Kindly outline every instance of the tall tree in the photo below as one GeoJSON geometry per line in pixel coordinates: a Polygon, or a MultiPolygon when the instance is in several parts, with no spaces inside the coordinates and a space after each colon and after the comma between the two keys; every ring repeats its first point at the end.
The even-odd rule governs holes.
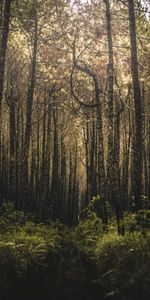
{"type": "Polygon", "coordinates": [[[140,85],[138,69],[138,59],[137,50],[136,31],[136,27],[135,6],[135,1],[133,0],[128,0],[129,25],[130,31],[131,54],[131,70],[133,85],[134,98],[135,110],[135,134],[134,155],[134,193],[136,209],[137,211],[141,208],[141,204],[142,182],[142,101],[140,85]]]}
{"type": "Polygon", "coordinates": [[[11,0],[5,0],[5,5],[4,16],[3,25],[1,41],[0,46],[0,112],[1,114],[1,109],[3,93],[4,77],[5,60],[6,56],[7,45],[9,30],[10,18],[11,4],[11,0]]]}
{"type": "Polygon", "coordinates": [[[108,102],[108,165],[107,172],[109,187],[110,199],[115,209],[118,227],[118,233],[121,233],[120,219],[122,218],[121,214],[120,193],[120,182],[119,173],[120,175],[119,168],[119,160],[120,138],[119,132],[120,116],[120,110],[117,104],[114,105],[114,57],[112,33],[111,13],[110,4],[110,0],[104,0],[105,5],[106,9],[106,22],[107,30],[108,52],[108,60],[109,58],[107,73],[107,80],[108,102]],[[117,114],[114,116],[115,112],[117,114]]]}
{"type": "MultiPolygon", "coordinates": [[[[3,95],[4,79],[5,61],[6,55],[7,45],[9,29],[10,18],[11,4],[11,0],[5,0],[4,16],[2,21],[2,17],[1,19],[1,23],[3,23],[3,27],[2,32],[0,44],[0,173],[3,171],[2,170],[2,161],[1,144],[1,119],[2,101],[3,95]]],[[[2,175],[0,174],[0,197],[1,198],[2,181],[2,175]]],[[[1,7],[1,13],[2,11],[2,5],[1,7]]],[[[0,198],[0,201],[1,202],[2,200],[0,198]]]]}
{"type": "Polygon", "coordinates": [[[31,132],[32,118],[31,120],[32,113],[33,99],[35,86],[36,68],[37,52],[38,32],[38,23],[37,16],[35,13],[34,19],[34,23],[33,42],[32,57],[31,61],[31,65],[29,75],[29,81],[27,93],[26,110],[26,120],[25,133],[23,149],[23,171],[22,169],[23,188],[24,194],[23,192],[24,201],[24,205],[28,211],[29,207],[27,203],[28,193],[27,194],[28,188],[28,161],[30,142],[31,132]]]}

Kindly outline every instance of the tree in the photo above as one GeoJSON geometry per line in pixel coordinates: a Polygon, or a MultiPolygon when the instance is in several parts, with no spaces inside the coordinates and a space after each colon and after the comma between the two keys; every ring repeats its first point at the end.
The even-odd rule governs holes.
{"type": "MultiPolygon", "coordinates": [[[[3,23],[3,27],[2,32],[0,46],[0,173],[2,170],[2,166],[1,162],[2,158],[1,147],[1,122],[2,122],[1,118],[2,102],[3,94],[4,80],[5,62],[7,46],[9,29],[10,18],[11,4],[11,0],[5,0],[4,15],[3,20],[1,20],[1,23],[3,23]]],[[[2,179],[0,175],[0,180],[2,186],[2,179]]],[[[1,195],[0,197],[0,202],[2,202],[1,195]]],[[[3,187],[0,187],[0,193],[2,188],[3,187]]],[[[2,11],[2,5],[1,7],[1,13],[2,11]]]]}
{"type": "Polygon", "coordinates": [[[137,212],[141,207],[141,203],[142,185],[142,102],[140,84],[139,80],[138,65],[137,49],[136,34],[136,29],[135,8],[135,4],[134,0],[132,0],[128,1],[129,24],[130,32],[131,54],[131,70],[133,85],[134,98],[135,110],[135,135],[134,156],[134,192],[136,208],[137,212]]]}
{"type": "MultiPolygon", "coordinates": [[[[4,16],[3,23],[2,35],[1,39],[0,48],[0,115],[1,113],[1,109],[3,93],[4,77],[5,62],[7,46],[9,30],[10,18],[11,4],[11,0],[5,0],[4,16]]],[[[1,119],[1,114],[0,117],[1,119]]]]}
{"type": "Polygon", "coordinates": [[[3,101],[1,99],[1,130],[0,147],[1,197],[3,201],[11,200],[17,209],[23,209],[32,213],[42,221],[50,217],[54,220],[58,219],[69,226],[73,226],[77,224],[82,207],[87,207],[92,197],[99,195],[97,204],[99,210],[98,214],[103,223],[107,223],[107,205],[111,207],[116,214],[119,234],[122,230],[121,226],[123,215],[122,211],[132,210],[135,196],[136,210],[142,208],[141,193],[148,194],[150,190],[149,113],[149,24],[139,1],[104,0],[99,2],[95,1],[44,1],[30,0],[15,1],[11,8],[11,30],[9,30],[10,17],[6,19],[6,0],[2,0],[0,21],[2,29],[1,34],[1,45],[5,45],[5,51],[0,51],[3,63],[1,81],[3,101]]]}

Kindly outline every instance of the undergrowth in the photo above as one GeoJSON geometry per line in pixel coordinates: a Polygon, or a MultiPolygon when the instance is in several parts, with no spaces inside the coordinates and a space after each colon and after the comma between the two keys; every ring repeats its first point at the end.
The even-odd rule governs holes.
{"type": "MultiPolygon", "coordinates": [[[[78,259],[76,263],[76,268],[78,268],[78,262],[82,263],[84,270],[84,277],[85,287],[90,300],[106,299],[133,300],[146,300],[150,298],[150,293],[149,289],[150,281],[150,240],[149,221],[146,212],[141,211],[138,216],[133,214],[124,214],[124,222],[126,230],[125,236],[118,236],[115,219],[112,214],[108,227],[104,229],[101,219],[93,212],[89,213],[87,218],[79,222],[77,228],[73,230],[67,228],[58,222],[53,223],[50,220],[47,225],[43,224],[36,224],[21,212],[15,211],[12,204],[1,207],[0,216],[0,299],[11,299],[14,294],[16,300],[30,298],[38,300],[44,299],[45,300],[49,299],[56,300],[54,291],[58,289],[57,282],[63,281],[65,265],[69,266],[68,261],[69,257],[74,256],[73,260],[78,259]]],[[[71,278],[74,271],[71,266],[67,272],[71,278]]],[[[78,281],[82,281],[83,274],[79,273],[78,281]]],[[[66,289],[66,283],[61,283],[62,288],[66,289]]]]}

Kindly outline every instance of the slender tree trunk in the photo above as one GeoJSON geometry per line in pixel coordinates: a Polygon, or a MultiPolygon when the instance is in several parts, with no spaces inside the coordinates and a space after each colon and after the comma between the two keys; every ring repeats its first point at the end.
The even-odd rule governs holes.
{"type": "Polygon", "coordinates": [[[71,227],[72,225],[72,213],[71,215],[72,207],[72,202],[73,194],[72,196],[73,184],[73,169],[72,156],[72,152],[70,149],[69,164],[69,177],[68,192],[68,201],[67,205],[68,203],[67,208],[67,221],[68,227],[71,227]]]}
{"type": "MultiPolygon", "coordinates": [[[[51,137],[51,106],[49,102],[48,106],[48,110],[47,127],[47,133],[46,150],[46,206],[48,210],[49,206],[49,202],[50,188],[50,176],[51,160],[50,154],[51,150],[51,144],[50,146],[51,137]]],[[[50,98],[50,96],[48,97],[50,98]]],[[[50,101],[50,99],[48,100],[50,101]]]]}
{"type": "Polygon", "coordinates": [[[24,147],[24,151],[25,159],[27,160],[28,158],[30,142],[31,128],[31,124],[32,108],[34,92],[35,84],[36,63],[37,53],[37,42],[38,38],[37,27],[37,19],[35,19],[34,38],[33,51],[32,56],[31,69],[30,76],[31,80],[29,84],[27,94],[26,113],[26,123],[25,134],[24,147]]]}
{"type": "Polygon", "coordinates": [[[15,176],[16,178],[15,183],[16,181],[16,205],[17,209],[20,209],[20,199],[19,195],[20,183],[20,178],[19,174],[20,168],[20,151],[21,153],[20,148],[21,148],[20,145],[20,139],[19,141],[20,133],[20,108],[18,103],[18,105],[16,115],[16,156],[15,160],[16,166],[15,168],[16,172],[15,176]]]}
{"type": "Polygon", "coordinates": [[[61,188],[60,203],[59,212],[60,220],[63,224],[66,220],[65,221],[66,213],[65,215],[66,210],[66,182],[67,184],[66,175],[66,152],[64,140],[63,133],[63,128],[61,128],[61,188]]]}
{"type": "Polygon", "coordinates": [[[42,217],[45,218],[45,212],[46,214],[45,207],[46,189],[46,114],[47,116],[46,108],[47,102],[46,95],[44,95],[44,106],[43,117],[42,140],[42,159],[41,166],[40,183],[40,195],[41,205],[42,217]]]}
{"type": "MultiPolygon", "coordinates": [[[[108,89],[107,87],[108,95],[108,164],[107,173],[110,191],[110,199],[115,209],[118,228],[118,232],[120,235],[121,231],[120,223],[121,215],[120,205],[119,190],[119,181],[118,174],[119,176],[118,146],[120,141],[115,139],[118,138],[119,140],[119,133],[114,131],[118,130],[118,126],[114,126],[114,115],[113,117],[114,111],[114,65],[113,52],[112,29],[111,22],[110,1],[108,0],[104,0],[104,1],[106,8],[106,15],[107,29],[108,51],[109,64],[108,65],[108,83],[107,81],[108,89]],[[117,142],[117,145],[113,144],[117,142]],[[117,147],[117,151],[115,151],[116,149],[117,147]]],[[[117,123],[119,119],[116,118],[117,123]]]]}
{"type": "Polygon", "coordinates": [[[96,142],[96,128],[94,119],[93,117],[91,121],[90,136],[90,140],[91,138],[90,145],[90,174],[91,190],[91,194],[90,198],[97,195],[99,192],[97,183],[96,178],[96,173],[97,173],[95,161],[96,152],[95,149],[97,145],[96,142]]]}
{"type": "Polygon", "coordinates": [[[40,207],[39,200],[39,188],[40,182],[39,178],[40,162],[40,119],[39,121],[40,117],[40,109],[38,105],[37,112],[37,128],[36,145],[36,166],[35,183],[35,197],[36,205],[36,209],[39,210],[39,205],[40,207]]]}
{"type": "Polygon", "coordinates": [[[99,209],[101,217],[102,217],[103,224],[108,224],[108,220],[106,208],[106,199],[105,194],[106,196],[105,185],[105,173],[104,158],[104,154],[103,135],[103,130],[102,113],[101,109],[100,92],[97,80],[95,80],[95,95],[97,107],[97,145],[98,169],[98,193],[100,196],[101,197],[100,202],[100,209],[99,209]]]}
{"type": "Polygon", "coordinates": [[[78,205],[77,188],[77,143],[76,143],[74,151],[75,155],[74,159],[74,163],[73,178],[73,184],[72,195],[72,199],[71,216],[71,224],[72,222],[71,226],[73,227],[77,226],[78,214],[78,205]]]}
{"type": "MultiPolygon", "coordinates": [[[[90,187],[89,189],[90,184],[89,173],[90,173],[89,166],[89,126],[88,121],[87,119],[86,126],[83,130],[84,130],[84,139],[85,149],[86,165],[86,189],[85,202],[85,206],[87,206],[89,202],[90,198],[90,187]]],[[[84,208],[84,205],[83,206],[84,208]]]]}
{"type": "MultiPolygon", "coordinates": [[[[3,1],[1,0],[0,5],[0,28],[2,28],[2,27],[3,19],[2,21],[3,13],[3,1]]],[[[1,38],[1,32],[0,34],[0,40],[1,38]]]]}
{"type": "MultiPolygon", "coordinates": [[[[110,185],[111,186],[112,186],[113,168],[113,109],[114,111],[113,102],[114,95],[113,90],[114,75],[113,56],[113,47],[112,36],[111,19],[110,8],[110,4],[109,0],[104,0],[104,1],[106,8],[106,14],[107,30],[108,50],[108,56],[109,60],[107,72],[108,80],[107,85],[108,85],[107,89],[108,93],[108,169],[107,167],[109,181],[110,185]]],[[[111,191],[111,187],[110,188],[111,191]]]]}
{"type": "Polygon", "coordinates": [[[53,145],[54,145],[53,152],[53,161],[52,174],[51,193],[51,200],[52,208],[51,206],[53,220],[55,220],[58,218],[59,206],[59,187],[60,189],[59,182],[59,158],[58,139],[58,112],[57,108],[54,108],[53,114],[54,128],[53,145]]]}
{"type": "Polygon", "coordinates": [[[115,200],[116,212],[117,221],[118,227],[118,233],[124,235],[125,231],[125,228],[123,223],[123,219],[122,206],[120,188],[120,118],[122,111],[122,109],[120,109],[120,106],[117,102],[116,105],[116,111],[114,119],[114,157],[113,161],[114,165],[114,169],[113,188],[113,192],[115,200]],[[120,225],[120,220],[122,220],[121,224],[120,225]]]}
{"type": "Polygon", "coordinates": [[[32,153],[31,156],[32,156],[31,158],[31,162],[30,179],[30,195],[29,195],[31,203],[30,206],[31,211],[33,214],[36,210],[36,206],[35,191],[35,182],[36,166],[36,150],[34,148],[34,135],[32,135],[31,152],[32,153]]]}
{"type": "Polygon", "coordinates": [[[137,211],[141,208],[141,204],[142,184],[142,100],[140,86],[138,70],[137,46],[136,37],[136,28],[135,9],[135,5],[134,0],[128,0],[129,23],[130,32],[131,54],[131,70],[133,85],[134,96],[135,112],[135,135],[134,156],[134,191],[136,210],[137,211]]]}
{"type": "Polygon", "coordinates": [[[30,206],[28,199],[28,160],[30,143],[31,131],[31,123],[32,109],[34,92],[35,84],[36,63],[37,53],[38,30],[37,21],[37,16],[35,19],[34,35],[33,48],[31,67],[30,78],[30,82],[28,88],[27,94],[26,113],[26,118],[25,135],[24,139],[23,158],[23,168],[22,172],[23,178],[23,204],[24,207],[27,211],[30,210],[30,206]]]}
{"type": "Polygon", "coordinates": [[[16,118],[15,105],[15,101],[13,97],[13,91],[10,96],[9,106],[10,114],[10,122],[9,120],[10,128],[10,157],[9,180],[9,199],[15,202],[16,202],[16,187],[15,178],[16,180],[15,172],[15,168],[16,164],[15,163],[16,145],[16,118]]]}
{"type": "MultiPolygon", "coordinates": [[[[4,79],[5,61],[6,55],[7,45],[9,30],[10,17],[11,5],[11,0],[5,0],[4,14],[3,25],[2,33],[1,37],[0,46],[0,205],[2,202],[2,193],[1,193],[3,181],[2,176],[2,158],[1,147],[2,149],[1,142],[1,120],[1,113],[2,103],[3,93],[4,79]]],[[[1,13],[2,11],[2,3],[1,5],[1,13]]],[[[2,18],[1,20],[2,23],[2,18]]],[[[2,15],[0,16],[2,17],[2,15]]]]}
{"type": "Polygon", "coordinates": [[[5,0],[4,18],[3,25],[2,36],[0,45],[0,117],[1,115],[1,109],[3,93],[4,77],[5,62],[7,46],[8,37],[9,29],[10,18],[11,4],[11,0],[5,0]]]}
{"type": "Polygon", "coordinates": [[[146,104],[145,97],[145,91],[144,82],[142,82],[141,93],[143,106],[142,109],[143,116],[142,123],[142,134],[143,144],[142,148],[143,156],[142,154],[143,164],[143,172],[142,189],[144,194],[147,195],[148,195],[148,174],[147,157],[147,143],[146,132],[148,128],[147,117],[145,113],[146,104]]]}

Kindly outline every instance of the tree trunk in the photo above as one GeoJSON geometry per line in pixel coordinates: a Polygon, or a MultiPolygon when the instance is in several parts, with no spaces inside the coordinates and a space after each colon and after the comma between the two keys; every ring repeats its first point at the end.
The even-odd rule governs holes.
{"type": "Polygon", "coordinates": [[[9,104],[10,118],[9,125],[10,123],[10,157],[9,180],[9,199],[12,201],[16,202],[16,187],[15,178],[16,180],[15,172],[16,162],[15,164],[16,144],[16,118],[15,113],[16,115],[15,106],[15,100],[13,96],[13,92],[11,92],[9,104]]]}
{"type": "Polygon", "coordinates": [[[31,126],[31,121],[32,109],[33,99],[35,84],[36,63],[37,53],[37,42],[38,38],[37,29],[37,19],[35,19],[34,38],[33,50],[31,66],[30,79],[31,77],[30,85],[29,83],[27,94],[26,113],[26,126],[25,131],[24,150],[24,155],[26,160],[28,159],[29,149],[30,144],[31,126]]]}
{"type": "Polygon", "coordinates": [[[53,145],[53,161],[52,174],[51,193],[51,210],[53,220],[55,220],[58,218],[59,210],[59,193],[60,189],[59,182],[59,157],[58,138],[58,112],[57,108],[54,108],[53,113],[54,128],[53,145]]]}
{"type": "Polygon", "coordinates": [[[4,77],[5,61],[7,46],[8,36],[9,30],[10,16],[11,4],[11,0],[5,0],[5,4],[4,17],[3,25],[2,36],[0,46],[1,44],[0,51],[0,118],[1,116],[1,109],[3,93],[4,77]]]}
{"type": "Polygon", "coordinates": [[[90,173],[89,170],[89,127],[88,120],[86,121],[86,125],[83,129],[84,135],[85,153],[85,157],[86,171],[86,188],[85,203],[83,204],[83,208],[84,208],[89,204],[90,196],[90,187],[89,189],[90,185],[89,174],[90,173]]]}
{"type": "Polygon", "coordinates": [[[111,22],[110,1],[108,0],[104,0],[104,1],[106,8],[107,35],[108,45],[108,56],[109,60],[107,73],[108,79],[107,85],[108,97],[108,165],[107,172],[109,187],[108,186],[110,193],[110,199],[115,209],[118,228],[118,232],[120,235],[121,231],[120,225],[121,213],[120,205],[119,188],[119,177],[118,179],[119,173],[119,155],[118,150],[120,141],[119,140],[118,126],[117,122],[119,122],[119,114],[115,120],[115,129],[114,126],[114,65],[113,52],[112,29],[111,22]]]}
{"type": "MultiPolygon", "coordinates": [[[[3,189],[2,184],[3,184],[2,173],[2,152],[1,154],[2,149],[1,149],[2,147],[1,142],[2,144],[1,137],[1,116],[2,100],[3,94],[4,78],[5,62],[7,46],[8,37],[9,29],[10,18],[11,4],[11,0],[5,0],[4,14],[3,25],[2,33],[1,37],[0,48],[0,205],[2,202],[2,194],[1,190],[3,189]]],[[[1,5],[1,13],[2,11],[2,3],[1,5]]],[[[2,19],[1,17],[1,21],[2,23],[2,19]]]]}
{"type": "Polygon", "coordinates": [[[131,54],[131,70],[133,85],[134,96],[135,112],[135,135],[134,156],[134,195],[135,199],[136,211],[137,211],[141,208],[141,204],[142,182],[142,100],[140,86],[138,70],[137,46],[136,37],[136,27],[135,10],[134,0],[128,0],[129,25],[130,31],[131,54]]]}
{"type": "MultiPolygon", "coordinates": [[[[46,149],[46,207],[47,207],[46,211],[49,207],[49,202],[50,186],[50,176],[51,160],[50,154],[51,152],[51,147],[50,143],[51,139],[51,109],[52,111],[51,106],[49,102],[48,107],[48,111],[47,126],[47,132],[46,149]]],[[[50,102],[50,94],[49,96],[49,100],[50,102]]],[[[47,214],[47,217],[49,217],[49,214],[47,214]]]]}
{"type": "Polygon", "coordinates": [[[36,63],[37,51],[38,29],[37,22],[37,18],[35,18],[34,36],[33,49],[31,66],[30,79],[31,80],[29,84],[27,94],[26,113],[26,117],[25,136],[24,140],[23,159],[23,169],[22,171],[23,179],[23,205],[26,211],[30,210],[30,204],[26,202],[28,202],[28,159],[30,143],[31,129],[31,123],[32,109],[34,92],[35,84],[36,63]]]}

